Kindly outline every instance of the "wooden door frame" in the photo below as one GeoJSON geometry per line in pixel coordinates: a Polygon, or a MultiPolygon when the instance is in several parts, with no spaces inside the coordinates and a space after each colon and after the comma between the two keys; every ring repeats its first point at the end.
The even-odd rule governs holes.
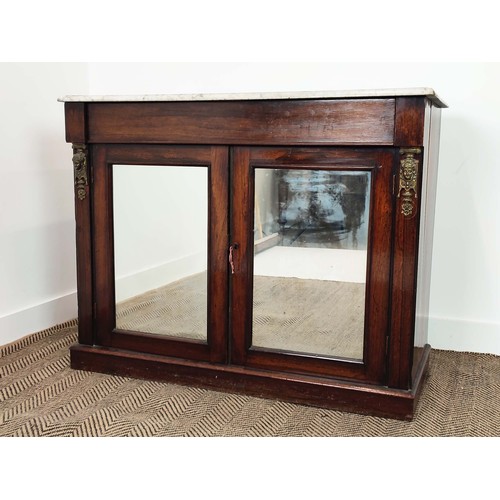
{"type": "Polygon", "coordinates": [[[231,168],[233,192],[231,211],[232,216],[231,231],[233,245],[237,246],[235,253],[235,268],[231,290],[231,363],[256,368],[353,379],[371,383],[382,383],[386,376],[386,356],[387,336],[389,331],[390,301],[391,250],[393,226],[393,204],[392,181],[394,161],[394,150],[387,148],[368,148],[324,147],[318,148],[248,147],[234,147],[231,168]],[[292,353],[284,351],[251,348],[253,268],[254,171],[255,167],[344,170],[362,170],[372,172],[371,209],[368,258],[364,348],[363,360],[353,360],[292,353]]]}
{"type": "Polygon", "coordinates": [[[226,259],[228,244],[228,148],[220,146],[114,145],[92,145],[91,151],[92,179],[92,208],[94,280],[94,345],[201,361],[225,363],[227,356],[228,272],[226,259]],[[116,330],[113,219],[113,193],[112,164],[133,165],[185,166],[200,166],[208,168],[208,251],[207,274],[208,287],[207,320],[207,342],[125,330],[116,330]]]}

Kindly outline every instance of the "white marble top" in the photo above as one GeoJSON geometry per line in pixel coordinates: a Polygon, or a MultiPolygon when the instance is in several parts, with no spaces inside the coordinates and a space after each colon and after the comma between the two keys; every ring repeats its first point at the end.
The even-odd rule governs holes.
{"type": "Polygon", "coordinates": [[[69,95],[59,98],[59,102],[133,102],[186,101],[217,101],[240,100],[258,100],[323,99],[358,98],[369,98],[415,96],[425,96],[432,100],[439,108],[448,106],[439,98],[433,88],[422,88],[411,88],[348,90],[316,91],[277,92],[227,93],[170,94],[126,95],[69,95]]]}

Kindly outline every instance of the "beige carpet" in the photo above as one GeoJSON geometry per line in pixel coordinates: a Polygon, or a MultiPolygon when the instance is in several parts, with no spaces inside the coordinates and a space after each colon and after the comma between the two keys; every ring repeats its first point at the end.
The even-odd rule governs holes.
{"type": "MultiPolygon", "coordinates": [[[[253,346],[280,349],[298,352],[362,359],[363,353],[364,309],[365,284],[280,277],[254,276],[253,346]]],[[[184,338],[206,340],[206,314],[207,308],[206,273],[199,273],[119,303],[117,310],[117,326],[122,329],[152,333],[184,338]]]]}
{"type": "Polygon", "coordinates": [[[0,348],[0,436],[500,436],[500,356],[442,351],[432,351],[430,359],[430,373],[417,409],[415,419],[411,422],[364,416],[196,388],[72,370],[69,365],[69,346],[76,341],[76,323],[73,322],[34,334],[0,348]]]}

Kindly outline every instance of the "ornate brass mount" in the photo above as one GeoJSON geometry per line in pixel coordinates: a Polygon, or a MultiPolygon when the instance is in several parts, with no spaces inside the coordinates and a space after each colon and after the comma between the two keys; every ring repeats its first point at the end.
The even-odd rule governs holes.
{"type": "Polygon", "coordinates": [[[422,152],[420,148],[407,148],[405,149],[400,149],[400,164],[399,181],[398,198],[402,198],[401,207],[401,212],[405,217],[409,217],[413,215],[415,206],[414,201],[417,197],[417,191],[418,169],[419,159],[414,157],[422,152]]]}
{"type": "Polygon", "coordinates": [[[87,146],[83,144],[73,144],[73,158],[74,172],[75,192],[79,200],[84,200],[87,194],[88,178],[87,146]]]}

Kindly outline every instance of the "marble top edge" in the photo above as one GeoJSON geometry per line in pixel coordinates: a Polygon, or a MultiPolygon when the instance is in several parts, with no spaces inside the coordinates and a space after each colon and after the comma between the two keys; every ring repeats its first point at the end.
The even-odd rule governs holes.
{"type": "Polygon", "coordinates": [[[439,108],[448,106],[440,99],[432,88],[422,87],[417,88],[370,89],[354,90],[314,91],[272,92],[219,93],[175,94],[118,95],[69,95],[59,98],[58,102],[145,102],[206,101],[249,100],[273,100],[312,99],[367,98],[416,96],[424,96],[430,98],[439,108]]]}

